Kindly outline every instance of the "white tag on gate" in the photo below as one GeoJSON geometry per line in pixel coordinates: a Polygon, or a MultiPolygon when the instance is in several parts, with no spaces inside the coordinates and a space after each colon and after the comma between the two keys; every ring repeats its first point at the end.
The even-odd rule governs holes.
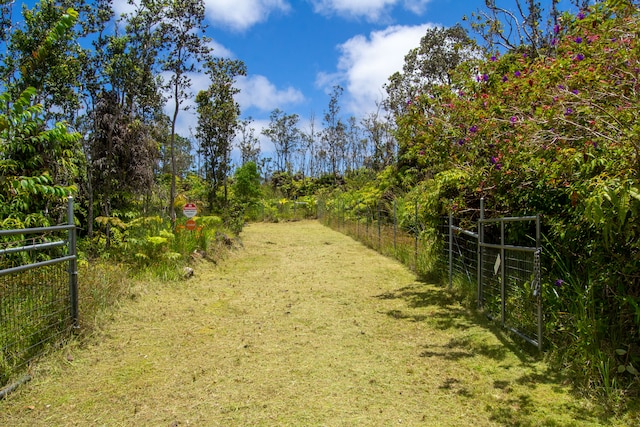
{"type": "Polygon", "coordinates": [[[498,255],[495,262],[494,267],[494,275],[497,275],[500,269],[501,262],[501,258],[499,253],[498,255]]]}

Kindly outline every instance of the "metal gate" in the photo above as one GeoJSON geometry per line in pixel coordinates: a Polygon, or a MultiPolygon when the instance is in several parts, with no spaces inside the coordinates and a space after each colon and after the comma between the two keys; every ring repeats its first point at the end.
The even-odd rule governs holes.
{"type": "Polygon", "coordinates": [[[539,216],[507,217],[492,219],[484,219],[484,205],[482,201],[480,218],[477,223],[477,232],[468,231],[454,225],[454,217],[450,215],[448,230],[449,243],[448,247],[450,286],[455,276],[477,286],[477,296],[478,306],[492,319],[500,321],[501,325],[542,350],[542,335],[543,327],[540,274],[540,258],[541,254],[540,233],[541,225],[539,216]]]}
{"type": "Polygon", "coordinates": [[[68,201],[66,225],[48,227],[10,230],[0,230],[0,385],[4,384],[34,357],[40,354],[46,344],[54,341],[78,325],[78,304],[76,238],[76,228],[74,224],[73,200],[70,196],[68,201]]]}

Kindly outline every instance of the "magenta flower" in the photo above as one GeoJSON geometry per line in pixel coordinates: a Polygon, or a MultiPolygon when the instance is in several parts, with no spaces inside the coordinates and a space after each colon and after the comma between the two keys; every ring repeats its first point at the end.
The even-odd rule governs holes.
{"type": "Polygon", "coordinates": [[[516,123],[518,120],[517,116],[511,116],[510,120],[512,124],[513,123],[516,123]]]}

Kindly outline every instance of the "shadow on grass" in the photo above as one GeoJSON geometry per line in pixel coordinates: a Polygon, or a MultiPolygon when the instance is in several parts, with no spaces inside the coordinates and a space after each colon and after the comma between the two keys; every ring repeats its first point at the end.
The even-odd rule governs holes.
{"type": "MultiPolygon", "coordinates": [[[[456,295],[448,291],[445,285],[437,285],[420,282],[416,282],[410,285],[375,296],[382,300],[405,300],[407,309],[393,309],[385,314],[400,321],[423,322],[443,331],[451,330],[453,334],[475,327],[483,328],[493,334],[499,341],[494,344],[483,342],[473,339],[473,333],[466,337],[454,336],[446,344],[440,345],[426,344],[419,356],[425,358],[438,358],[449,361],[457,361],[482,356],[500,363],[507,369],[511,367],[504,365],[510,354],[515,355],[523,367],[527,368],[528,373],[510,381],[494,381],[494,388],[510,393],[514,384],[530,387],[532,391],[538,384],[545,384],[558,391],[571,382],[561,370],[548,367],[541,369],[538,363],[543,357],[534,346],[521,339],[485,316],[482,312],[464,307],[456,295]]],[[[534,426],[539,424],[528,419],[535,411],[534,402],[529,394],[521,394],[509,398],[498,405],[487,407],[493,420],[502,425],[534,426]]],[[[588,409],[577,404],[566,408],[574,420],[597,420],[603,425],[610,425],[610,420],[605,412],[598,408],[588,409]]],[[[442,386],[446,388],[452,388],[456,385],[452,382],[442,386]]]]}

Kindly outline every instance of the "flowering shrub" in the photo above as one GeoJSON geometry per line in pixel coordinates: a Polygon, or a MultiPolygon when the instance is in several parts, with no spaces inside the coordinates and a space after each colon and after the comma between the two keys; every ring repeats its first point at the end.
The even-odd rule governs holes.
{"type": "Polygon", "coordinates": [[[401,171],[420,171],[412,186],[422,180],[425,187],[442,185],[435,180],[443,171],[456,170],[465,178],[440,195],[439,203],[425,203],[426,215],[434,219],[446,213],[452,203],[460,211],[477,213],[480,198],[485,196],[495,215],[542,214],[554,262],[547,264],[548,286],[544,303],[547,310],[548,334],[557,348],[565,348],[574,369],[585,369],[584,361],[570,353],[581,346],[584,353],[606,354],[613,369],[622,366],[614,375],[597,367],[601,363],[588,363],[604,382],[619,381],[639,385],[636,367],[640,366],[640,154],[639,92],[640,54],[636,35],[640,20],[638,9],[621,6],[624,2],[602,2],[574,16],[565,14],[556,29],[549,56],[532,57],[520,52],[496,53],[485,59],[459,66],[451,86],[441,86],[413,101],[407,113],[397,121],[401,171]]]}

